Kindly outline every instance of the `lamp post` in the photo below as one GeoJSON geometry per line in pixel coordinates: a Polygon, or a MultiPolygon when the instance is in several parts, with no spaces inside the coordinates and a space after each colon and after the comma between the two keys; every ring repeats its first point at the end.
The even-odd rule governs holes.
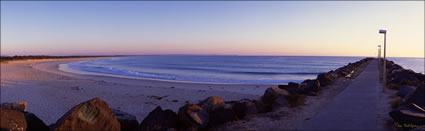
{"type": "Polygon", "coordinates": [[[381,64],[381,45],[378,45],[378,65],[380,68],[381,64]]]}
{"type": "Polygon", "coordinates": [[[383,68],[383,81],[384,89],[385,91],[386,85],[386,35],[387,31],[385,30],[379,30],[380,35],[381,34],[384,34],[384,53],[383,68]]]}

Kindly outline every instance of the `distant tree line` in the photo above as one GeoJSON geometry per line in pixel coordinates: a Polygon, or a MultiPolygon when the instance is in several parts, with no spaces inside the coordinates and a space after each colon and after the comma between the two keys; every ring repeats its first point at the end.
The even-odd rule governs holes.
{"type": "Polygon", "coordinates": [[[55,56],[39,55],[29,55],[27,56],[0,56],[0,62],[5,62],[15,60],[22,60],[39,59],[53,59],[70,58],[77,58],[94,57],[109,57],[107,56],[55,56]]]}

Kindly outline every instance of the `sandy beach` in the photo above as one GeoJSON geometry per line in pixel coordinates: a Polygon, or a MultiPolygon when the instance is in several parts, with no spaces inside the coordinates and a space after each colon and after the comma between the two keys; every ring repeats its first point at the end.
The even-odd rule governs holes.
{"type": "Polygon", "coordinates": [[[182,82],[134,79],[91,75],[82,75],[65,72],[58,70],[59,65],[75,61],[82,61],[100,58],[73,58],[69,59],[53,59],[39,60],[11,61],[7,63],[1,63],[1,102],[27,101],[28,105],[27,110],[38,116],[48,125],[54,123],[66,112],[76,105],[80,103],[95,97],[99,97],[107,102],[111,108],[118,109],[127,112],[136,116],[140,123],[156,106],[160,106],[164,109],[170,109],[175,111],[186,102],[196,103],[210,96],[218,96],[223,98],[227,101],[234,100],[239,100],[244,98],[257,99],[263,94],[265,89],[274,85],[233,84],[190,83],[182,82]]]}

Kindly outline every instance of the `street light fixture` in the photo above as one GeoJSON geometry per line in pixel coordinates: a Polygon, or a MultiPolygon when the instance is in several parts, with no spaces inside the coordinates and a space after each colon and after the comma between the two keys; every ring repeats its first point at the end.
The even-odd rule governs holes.
{"type": "Polygon", "coordinates": [[[384,89],[385,91],[386,85],[386,35],[387,31],[385,30],[379,30],[379,32],[380,34],[384,34],[384,54],[383,69],[383,75],[384,89]]]}
{"type": "Polygon", "coordinates": [[[378,59],[380,59],[381,51],[381,45],[378,45],[378,59]]]}

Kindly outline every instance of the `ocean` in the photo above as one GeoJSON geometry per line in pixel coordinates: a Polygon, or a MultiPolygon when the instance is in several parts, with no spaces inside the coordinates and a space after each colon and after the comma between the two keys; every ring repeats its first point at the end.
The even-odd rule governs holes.
{"type": "MultiPolygon", "coordinates": [[[[78,73],[104,75],[109,75],[121,77],[142,78],[166,80],[190,82],[225,83],[267,84],[279,84],[291,82],[301,82],[306,79],[314,79],[320,73],[330,71],[362,59],[365,57],[340,57],[318,56],[203,56],[181,55],[160,55],[158,56],[144,56],[122,57],[115,57],[102,59],[74,62],[62,65],[60,68],[64,68],[71,69],[66,71],[73,70],[73,73],[78,73]]],[[[417,72],[424,72],[424,58],[393,58],[392,60],[406,68],[410,68],[417,72]]]]}

